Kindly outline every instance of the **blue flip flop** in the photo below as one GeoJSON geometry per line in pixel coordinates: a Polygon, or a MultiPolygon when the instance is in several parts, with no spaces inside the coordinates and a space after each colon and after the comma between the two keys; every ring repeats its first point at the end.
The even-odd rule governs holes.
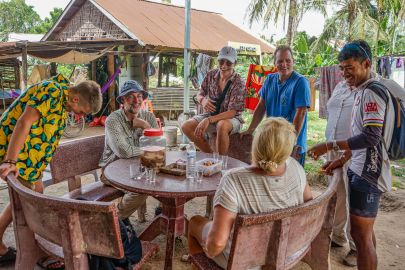
{"type": "Polygon", "coordinates": [[[43,269],[46,270],[63,270],[66,268],[62,259],[49,257],[45,257],[43,258],[37,262],[37,265],[43,269]],[[58,263],[58,264],[62,264],[58,267],[53,267],[51,266],[58,263]]]}

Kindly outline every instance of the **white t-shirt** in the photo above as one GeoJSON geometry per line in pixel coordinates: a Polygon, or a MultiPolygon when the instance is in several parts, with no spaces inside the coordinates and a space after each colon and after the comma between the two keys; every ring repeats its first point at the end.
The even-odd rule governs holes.
{"type": "MultiPolygon", "coordinates": [[[[286,208],[298,205],[303,203],[303,195],[306,184],[306,177],[303,167],[294,159],[289,157],[286,162],[286,170],[284,174],[280,176],[267,176],[257,174],[246,168],[238,168],[231,170],[223,176],[214,198],[214,206],[219,205],[232,212],[242,214],[253,214],[270,212],[274,210],[286,208]]],[[[231,235],[225,248],[220,257],[227,260],[213,260],[222,267],[226,268],[232,242],[233,227],[231,235]]]]}

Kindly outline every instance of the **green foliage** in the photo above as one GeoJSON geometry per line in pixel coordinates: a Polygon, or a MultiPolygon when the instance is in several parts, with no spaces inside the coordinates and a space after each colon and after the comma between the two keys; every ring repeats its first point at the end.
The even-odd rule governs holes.
{"type": "Polygon", "coordinates": [[[316,50],[312,50],[314,42],[314,38],[309,37],[306,32],[298,32],[294,39],[293,45],[293,49],[295,60],[295,70],[300,73],[307,76],[310,75],[315,75],[315,68],[320,67],[333,65],[333,64],[337,63],[337,51],[332,48],[329,44],[323,44],[316,50]]]}
{"type": "Polygon", "coordinates": [[[334,3],[338,6],[338,10],[329,18],[326,20],[323,32],[316,41],[314,48],[317,48],[318,42],[321,43],[329,42],[338,45],[339,41],[349,41],[357,39],[363,39],[367,41],[372,48],[374,56],[380,56],[388,54],[403,53],[405,45],[405,26],[404,22],[405,16],[405,2],[402,0],[380,0],[376,1],[364,0],[336,0],[331,3],[334,3]]]}
{"type": "Polygon", "coordinates": [[[50,17],[46,17],[41,23],[39,26],[34,27],[34,28],[32,31],[39,34],[44,34],[48,32],[53,26],[56,23],[63,11],[63,9],[59,8],[54,8],[50,13],[50,17]]]}
{"type": "Polygon", "coordinates": [[[4,1],[0,2],[0,41],[5,41],[9,33],[13,32],[24,33],[36,33],[34,29],[40,25],[42,21],[39,15],[35,11],[32,6],[27,5],[24,0],[11,0],[9,1],[4,1]]]}
{"type": "Polygon", "coordinates": [[[63,11],[61,8],[54,8],[50,13],[50,17],[46,17],[43,21],[32,6],[27,5],[24,0],[11,0],[7,1],[0,1],[0,41],[6,41],[9,33],[13,32],[20,33],[24,33],[43,34],[49,31],[56,22],[63,11]]]}
{"type": "Polygon", "coordinates": [[[290,45],[298,27],[299,23],[306,12],[310,10],[315,10],[325,15],[326,15],[326,1],[322,0],[314,0],[310,1],[300,0],[251,0],[247,10],[246,15],[251,25],[255,21],[263,21],[263,25],[267,25],[271,20],[276,24],[283,20],[283,25],[287,22],[286,44],[290,45]]]}

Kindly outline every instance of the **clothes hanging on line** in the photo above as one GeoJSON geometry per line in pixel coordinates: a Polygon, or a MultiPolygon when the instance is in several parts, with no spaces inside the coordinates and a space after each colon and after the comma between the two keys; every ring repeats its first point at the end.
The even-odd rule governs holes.
{"type": "Polygon", "coordinates": [[[211,56],[201,53],[199,53],[196,60],[197,75],[197,79],[198,85],[201,85],[204,79],[210,68],[210,66],[211,56]]]}
{"type": "Polygon", "coordinates": [[[344,79],[341,73],[340,69],[338,65],[332,65],[334,66],[320,67],[320,77],[319,100],[319,117],[326,119],[327,115],[326,106],[328,101],[331,96],[334,89],[336,85],[344,79]]]}
{"type": "Polygon", "coordinates": [[[405,87],[405,60],[403,56],[383,56],[385,57],[380,57],[377,61],[377,73],[383,77],[388,79],[392,79],[393,80],[403,87],[405,87]]]}
{"type": "Polygon", "coordinates": [[[276,68],[272,66],[264,66],[260,65],[250,64],[247,78],[246,83],[246,91],[247,91],[245,103],[245,108],[252,110],[256,108],[260,98],[258,94],[268,74],[277,72],[276,68]]]}

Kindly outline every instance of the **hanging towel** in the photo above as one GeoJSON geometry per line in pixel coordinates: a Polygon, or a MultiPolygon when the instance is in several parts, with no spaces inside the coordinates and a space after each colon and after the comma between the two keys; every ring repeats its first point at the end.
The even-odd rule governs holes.
{"type": "Polygon", "coordinates": [[[337,84],[344,79],[341,74],[341,72],[338,65],[334,65],[332,66],[324,67],[320,68],[320,72],[319,107],[319,117],[322,118],[327,118],[326,106],[327,102],[331,96],[334,89],[337,84]]]}
{"type": "Polygon", "coordinates": [[[209,70],[210,66],[211,57],[208,55],[201,53],[199,53],[196,60],[197,74],[197,76],[198,84],[201,85],[205,77],[209,70]]]}
{"type": "Polygon", "coordinates": [[[268,74],[277,72],[276,68],[272,66],[264,66],[260,65],[250,64],[249,70],[246,82],[246,90],[247,92],[245,104],[245,108],[252,110],[256,108],[259,100],[259,96],[258,94],[268,74]]]}

